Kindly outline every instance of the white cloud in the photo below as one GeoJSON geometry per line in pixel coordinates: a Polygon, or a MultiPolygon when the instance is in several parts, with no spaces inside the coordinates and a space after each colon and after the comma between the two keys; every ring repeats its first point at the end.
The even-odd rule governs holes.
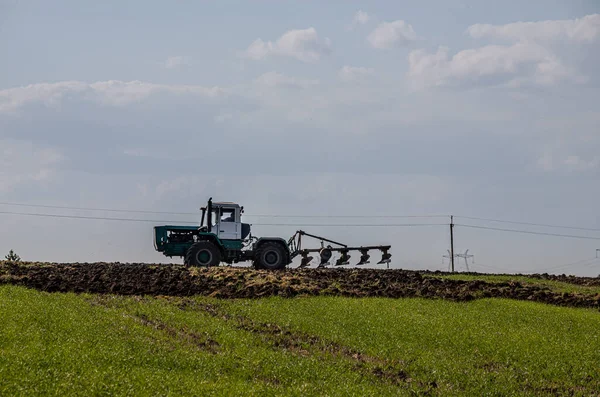
{"type": "Polygon", "coordinates": [[[189,64],[189,58],[184,56],[172,56],[168,58],[167,59],[164,64],[165,68],[170,69],[175,69],[185,65],[189,64]]]}
{"type": "Polygon", "coordinates": [[[43,147],[38,147],[30,142],[5,140],[0,140],[0,192],[7,192],[12,190],[18,185],[30,183],[43,183],[52,179],[55,174],[56,167],[64,160],[63,155],[57,150],[53,148],[43,147]]]}
{"type": "Polygon", "coordinates": [[[561,82],[584,83],[590,80],[578,71],[577,64],[578,60],[590,57],[579,52],[580,56],[571,52],[568,57],[562,55],[567,48],[557,45],[562,40],[581,43],[588,43],[600,38],[600,14],[592,14],[579,19],[563,20],[551,20],[536,22],[518,22],[502,25],[476,24],[469,27],[467,31],[472,38],[501,39],[511,41],[513,44],[491,45],[462,50],[450,58],[448,48],[440,47],[436,53],[429,53],[424,50],[412,51],[409,56],[409,77],[413,86],[446,86],[466,84],[501,85],[520,87],[527,85],[550,86],[561,82]]]}
{"type": "Polygon", "coordinates": [[[360,10],[355,13],[353,21],[353,25],[363,25],[369,22],[371,18],[369,14],[361,10],[360,10]]]}
{"type": "Polygon", "coordinates": [[[253,81],[257,84],[272,87],[278,86],[297,87],[306,87],[320,84],[318,80],[314,80],[300,79],[292,77],[277,72],[272,71],[263,74],[253,81]]]}
{"type": "Polygon", "coordinates": [[[505,39],[517,41],[524,40],[545,40],[566,39],[583,42],[585,41],[590,42],[600,38],[600,14],[591,14],[582,18],[566,20],[549,20],[537,22],[519,22],[502,25],[480,24],[476,24],[469,27],[467,31],[472,38],[490,38],[505,39]]]}
{"type": "Polygon", "coordinates": [[[30,103],[41,103],[51,107],[57,107],[66,98],[74,94],[78,94],[78,98],[84,100],[91,100],[102,104],[114,106],[123,106],[146,98],[160,92],[168,92],[176,94],[189,94],[207,97],[215,97],[226,94],[225,90],[218,87],[208,87],[189,85],[165,85],[136,81],[123,82],[123,81],[110,80],[91,83],[76,81],[70,81],[54,83],[46,83],[34,84],[26,86],[0,90],[0,113],[8,113],[13,112],[30,103]]]}
{"type": "Polygon", "coordinates": [[[555,172],[564,171],[579,172],[600,171],[600,156],[597,151],[600,146],[600,136],[589,133],[597,129],[596,124],[599,115],[588,115],[584,113],[577,113],[568,118],[561,123],[555,120],[554,125],[544,125],[541,127],[549,133],[554,135],[554,138],[550,140],[541,148],[540,153],[537,159],[537,168],[547,172],[555,172]]]}
{"type": "Polygon", "coordinates": [[[554,150],[550,150],[546,149],[538,159],[537,164],[538,168],[544,171],[549,172],[557,171],[561,170],[566,171],[583,172],[596,170],[600,170],[600,156],[583,157],[578,155],[566,155],[558,153],[554,150]]]}
{"type": "Polygon", "coordinates": [[[320,39],[315,28],[311,27],[307,29],[295,30],[291,30],[285,33],[275,42],[270,41],[266,42],[259,38],[252,43],[245,52],[245,56],[254,60],[259,60],[265,58],[270,55],[276,55],[289,57],[297,59],[303,62],[314,62],[319,61],[321,57],[331,53],[331,43],[330,38],[320,39]]]}
{"type": "Polygon", "coordinates": [[[343,81],[354,81],[374,74],[374,68],[357,67],[347,66],[343,66],[338,73],[339,78],[343,81]]]}
{"type": "Polygon", "coordinates": [[[398,20],[391,22],[384,22],[378,25],[367,38],[372,47],[379,49],[387,49],[396,46],[405,46],[413,41],[417,40],[417,36],[411,25],[402,20],[398,20]]]}
{"type": "Polygon", "coordinates": [[[429,53],[424,50],[414,50],[409,55],[409,70],[408,75],[413,87],[442,86],[452,86],[464,84],[488,84],[493,85],[502,84],[521,85],[527,83],[532,83],[542,85],[554,84],[562,80],[572,79],[577,82],[584,82],[583,78],[562,63],[552,52],[541,46],[531,42],[521,42],[510,46],[492,45],[461,51],[450,57],[448,47],[440,47],[436,53],[429,53]]]}
{"type": "Polygon", "coordinates": [[[32,102],[42,102],[48,106],[57,106],[65,95],[69,93],[83,92],[87,90],[86,84],[76,81],[66,81],[57,83],[45,83],[33,84],[21,87],[0,90],[0,113],[13,111],[26,104],[32,102]]]}
{"type": "Polygon", "coordinates": [[[585,159],[580,157],[576,155],[571,155],[564,158],[563,162],[566,166],[572,169],[579,171],[586,171],[592,169],[596,169],[600,167],[600,156],[596,156],[590,159],[585,159]]]}

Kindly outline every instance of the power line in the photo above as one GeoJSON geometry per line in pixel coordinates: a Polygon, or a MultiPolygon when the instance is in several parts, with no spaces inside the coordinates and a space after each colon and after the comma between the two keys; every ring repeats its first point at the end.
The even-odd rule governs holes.
{"type": "Polygon", "coordinates": [[[455,226],[459,226],[463,227],[480,229],[501,231],[508,232],[512,232],[529,234],[550,236],[563,237],[574,238],[596,240],[600,240],[600,237],[581,236],[575,235],[571,235],[552,233],[537,232],[521,230],[513,229],[507,229],[490,227],[470,225],[460,224],[455,224],[455,226]]]}
{"type": "MultiPolygon", "coordinates": [[[[183,221],[177,220],[161,220],[147,219],[125,218],[102,217],[92,216],[66,215],[55,214],[33,213],[0,211],[0,214],[27,216],[33,216],[57,218],[96,220],[132,222],[149,222],[163,224],[189,224],[197,225],[198,222],[183,221]]],[[[261,226],[277,226],[300,227],[401,227],[424,226],[445,226],[445,224],[415,223],[411,224],[317,224],[301,224],[279,223],[252,223],[252,225],[261,226]]]]}
{"type": "Polygon", "coordinates": [[[581,266],[588,266],[595,263],[596,262],[596,258],[590,258],[582,260],[566,264],[555,266],[544,268],[538,268],[531,270],[529,272],[533,272],[550,271],[565,268],[578,265],[581,266]]]}
{"type": "Polygon", "coordinates": [[[526,222],[517,221],[501,220],[497,219],[485,218],[466,216],[457,216],[457,218],[462,218],[466,219],[487,221],[494,222],[525,225],[545,227],[560,228],[577,230],[594,231],[600,231],[600,229],[596,228],[589,228],[569,226],[559,225],[546,224],[526,222]]]}
{"type": "Polygon", "coordinates": [[[101,217],[89,216],[67,215],[54,214],[32,213],[14,212],[4,211],[0,211],[0,214],[16,215],[27,216],[37,216],[42,217],[61,218],[76,219],[99,220],[119,221],[140,222],[147,222],[162,223],[164,224],[173,222],[189,224],[196,224],[197,222],[180,221],[160,220],[143,219],[127,218],[119,218],[101,217]]]}
{"type": "Polygon", "coordinates": [[[61,209],[72,210],[95,211],[115,212],[128,213],[160,214],[183,215],[197,215],[200,213],[180,212],[151,211],[139,210],[113,209],[103,208],[77,207],[64,206],[48,205],[40,205],[28,204],[16,203],[0,202],[0,205],[15,206],[25,207],[42,208],[61,209]]]}
{"type": "Polygon", "coordinates": [[[317,224],[296,224],[274,223],[251,223],[252,225],[265,226],[283,226],[306,227],[319,227],[323,226],[328,227],[393,227],[434,226],[447,226],[447,224],[420,223],[392,224],[317,224]]]}
{"type": "Polygon", "coordinates": [[[281,218],[442,218],[446,218],[450,216],[446,215],[291,215],[257,214],[243,214],[246,216],[260,217],[281,218]]]}
{"type": "MultiPolygon", "coordinates": [[[[0,202],[0,205],[39,208],[61,209],[70,210],[95,211],[130,213],[159,214],[182,215],[193,215],[198,216],[200,212],[179,212],[161,211],[139,210],[100,208],[67,206],[28,204],[8,202],[0,202]]],[[[255,217],[282,218],[439,218],[448,217],[448,215],[433,214],[425,215],[293,215],[271,214],[244,214],[244,216],[255,217]]]]}
{"type": "MultiPolygon", "coordinates": [[[[0,205],[26,207],[89,211],[100,211],[122,213],[155,214],[197,216],[199,212],[154,211],[148,210],[139,210],[85,207],[33,204],[9,202],[0,202],[0,205]]],[[[264,214],[245,214],[246,217],[269,218],[295,218],[316,219],[321,218],[325,219],[346,218],[400,218],[442,218],[449,217],[449,215],[434,214],[414,215],[298,215],[264,214]]],[[[0,211],[3,214],[8,214],[62,218],[106,220],[140,222],[151,222],[196,224],[196,222],[151,220],[149,219],[115,218],[88,216],[41,214],[24,213],[4,211],[0,211]]],[[[307,227],[324,226],[332,227],[341,226],[355,227],[406,226],[445,226],[449,224],[333,224],[302,224],[280,223],[254,223],[258,226],[303,226],[307,227]]],[[[458,216],[465,219],[477,220],[534,226],[549,227],[600,232],[600,229],[547,224],[465,216],[458,216]]],[[[564,237],[590,239],[600,239],[595,237],[577,236],[554,233],[549,233],[469,225],[456,225],[460,226],[492,230],[564,237]]]]}

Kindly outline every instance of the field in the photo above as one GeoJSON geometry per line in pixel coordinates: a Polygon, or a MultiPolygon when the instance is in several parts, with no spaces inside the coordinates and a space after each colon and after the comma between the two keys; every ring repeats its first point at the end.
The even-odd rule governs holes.
{"type": "Polygon", "coordinates": [[[0,263],[0,383],[0,395],[418,395],[600,395],[600,323],[598,278],[562,278],[558,276],[454,275],[395,270],[315,269],[262,272],[241,268],[189,269],[157,265],[129,264],[18,264],[0,263]]]}

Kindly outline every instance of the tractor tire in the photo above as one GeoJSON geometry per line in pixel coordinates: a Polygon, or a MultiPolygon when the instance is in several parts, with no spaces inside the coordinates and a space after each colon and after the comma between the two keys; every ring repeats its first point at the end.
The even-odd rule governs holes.
{"type": "Polygon", "coordinates": [[[278,270],[285,268],[287,264],[287,252],[281,244],[272,242],[266,242],[259,247],[256,252],[254,264],[257,269],[278,270]]]}
{"type": "Polygon", "coordinates": [[[221,260],[221,253],[217,246],[209,241],[199,241],[192,245],[187,252],[184,261],[185,267],[205,267],[218,266],[221,260]]]}

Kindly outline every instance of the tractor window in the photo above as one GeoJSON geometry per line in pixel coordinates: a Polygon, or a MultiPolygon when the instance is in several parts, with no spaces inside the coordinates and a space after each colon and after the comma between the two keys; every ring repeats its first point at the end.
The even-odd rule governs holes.
{"type": "Polygon", "coordinates": [[[222,209],[221,220],[221,222],[235,222],[235,210],[233,209],[222,209]]]}

